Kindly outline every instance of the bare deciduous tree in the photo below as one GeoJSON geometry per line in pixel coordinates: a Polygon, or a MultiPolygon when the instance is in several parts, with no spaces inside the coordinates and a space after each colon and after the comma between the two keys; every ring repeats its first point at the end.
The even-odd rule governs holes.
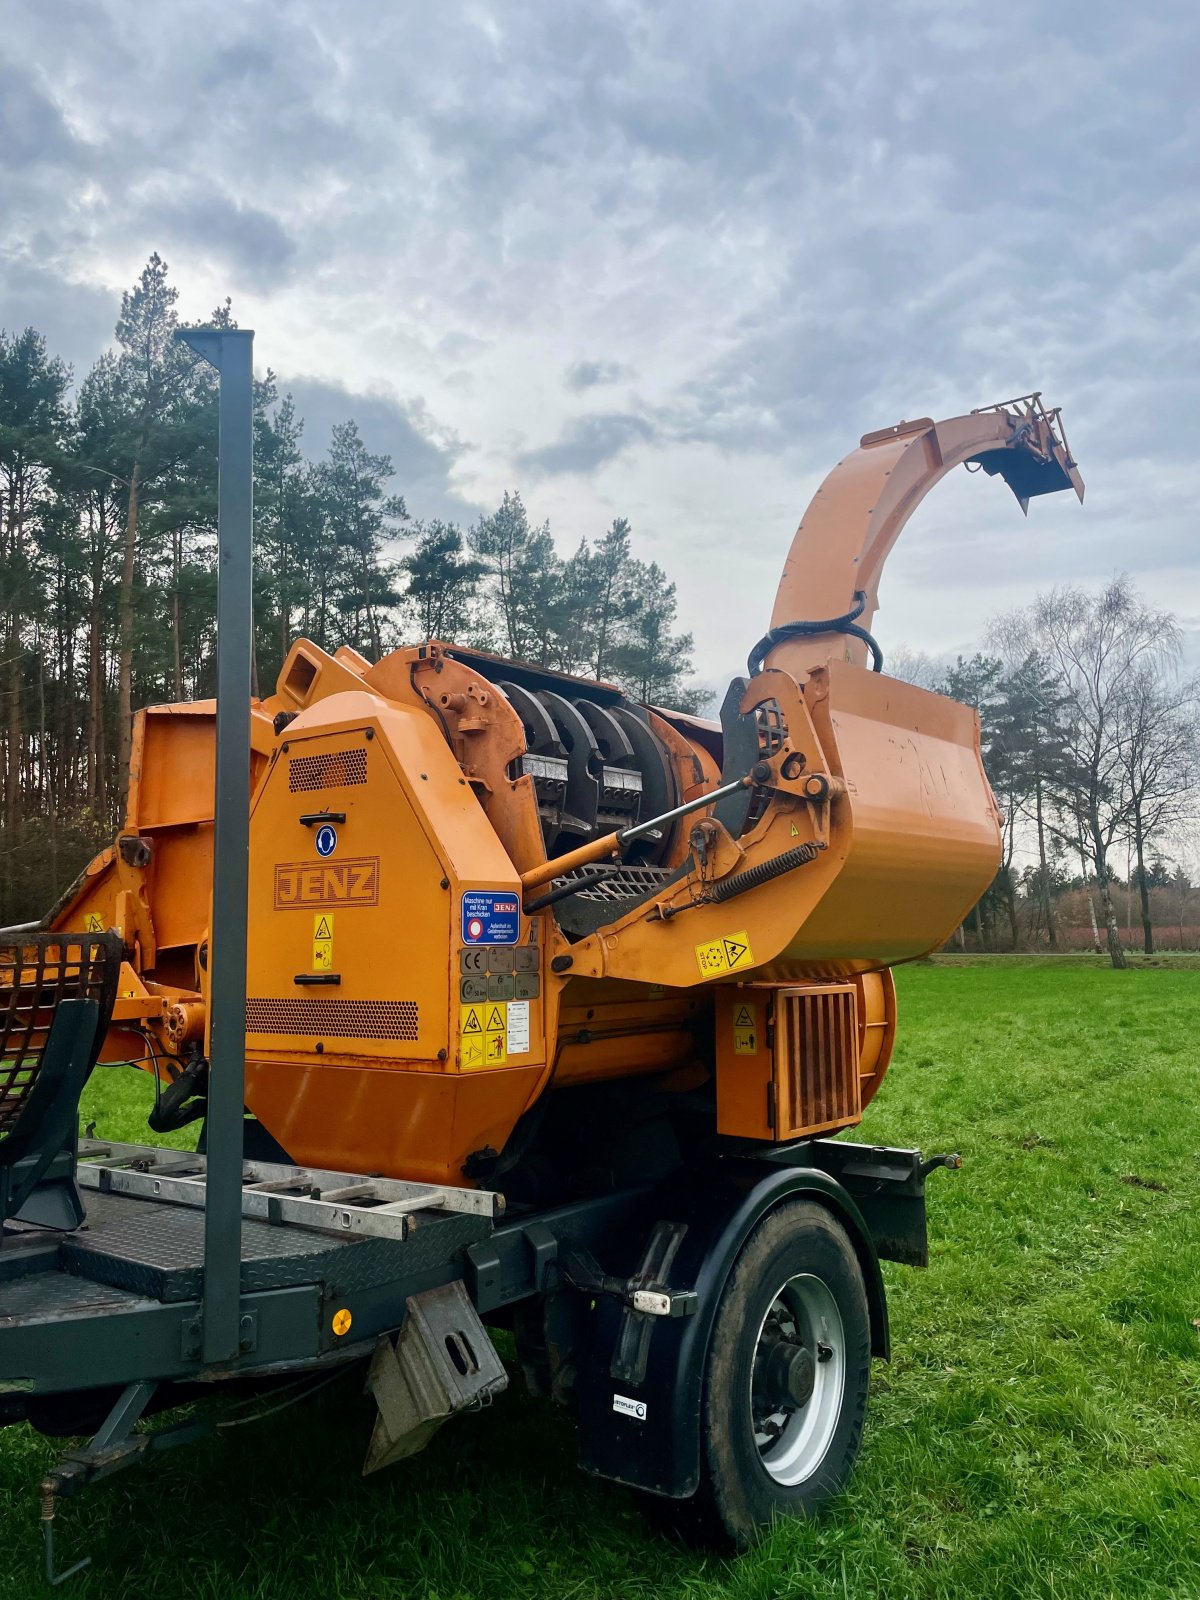
{"type": "Polygon", "coordinates": [[[1001,620],[995,630],[1010,652],[1024,656],[1036,652],[1047,665],[1063,701],[1062,836],[1067,844],[1084,841],[1099,894],[1109,954],[1114,968],[1126,965],[1112,897],[1108,856],[1114,842],[1131,828],[1132,804],[1123,761],[1122,732],[1127,696],[1140,674],[1157,669],[1175,657],[1179,648],[1179,630],[1172,616],[1149,609],[1126,576],[1120,576],[1095,595],[1074,587],[1057,588],[1037,597],[1031,607],[1001,620]]]}
{"type": "Polygon", "coordinates": [[[1151,844],[1189,820],[1195,803],[1195,786],[1200,744],[1200,723],[1198,719],[1198,686],[1195,680],[1170,681],[1146,665],[1131,675],[1122,692],[1118,726],[1118,747],[1123,779],[1129,807],[1129,838],[1135,860],[1145,954],[1153,954],[1154,948],[1146,860],[1151,844]]]}

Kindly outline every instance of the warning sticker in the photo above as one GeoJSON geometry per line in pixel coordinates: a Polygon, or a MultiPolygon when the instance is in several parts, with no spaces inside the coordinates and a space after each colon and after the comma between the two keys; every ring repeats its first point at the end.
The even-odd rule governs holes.
{"type": "Polygon", "coordinates": [[[100,933],[104,931],[104,925],[102,919],[99,914],[93,912],[86,915],[85,924],[85,931],[92,933],[100,933]]]}
{"type": "Polygon", "coordinates": [[[753,957],[746,930],[694,946],[699,969],[702,977],[712,976],[753,966],[753,957]]]}
{"type": "Polygon", "coordinates": [[[333,927],[334,919],[332,913],[317,913],[313,921],[312,971],[331,971],[333,964],[333,927]]]}
{"type": "Polygon", "coordinates": [[[478,1008],[485,1014],[485,1065],[492,1066],[503,1064],[507,1058],[507,1016],[508,1004],[503,1002],[495,1003],[489,1002],[486,1006],[478,1008]]]}
{"type": "Polygon", "coordinates": [[[460,1065],[463,1070],[474,1070],[505,1064],[509,1053],[523,1053],[529,1050],[528,1003],[489,1001],[460,1006],[460,1065]]]}
{"type": "Polygon", "coordinates": [[[528,1053],[530,1045],[529,1001],[513,1001],[507,1004],[507,1051],[510,1056],[528,1053]]]}
{"type": "Polygon", "coordinates": [[[734,1010],[733,1023],[734,1053],[744,1055],[752,1055],[758,1053],[757,1006],[754,1002],[744,1001],[738,1003],[734,1010]]]}

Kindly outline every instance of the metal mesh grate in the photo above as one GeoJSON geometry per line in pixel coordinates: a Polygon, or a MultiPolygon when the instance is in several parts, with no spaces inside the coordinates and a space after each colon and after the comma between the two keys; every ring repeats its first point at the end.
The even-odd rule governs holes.
{"type": "Polygon", "coordinates": [[[99,1003],[100,1019],[96,1049],[111,1014],[120,962],[120,945],[116,935],[62,935],[30,934],[15,940],[0,939],[0,1137],[12,1130],[40,1072],[42,1054],[58,1001],[69,998],[93,999],[99,1003]]]}
{"type": "MultiPolygon", "coordinates": [[[[617,902],[634,897],[640,898],[657,891],[672,875],[671,869],[622,865],[617,871],[579,891],[579,898],[591,901],[617,902]]],[[[587,868],[563,875],[563,881],[568,882],[587,875],[587,868]]]]}
{"type": "Polygon", "coordinates": [[[313,755],[292,757],[289,767],[289,792],[296,793],[338,787],[362,785],[367,782],[366,752],[361,749],[349,749],[313,755]]]}
{"type": "Polygon", "coordinates": [[[369,1039],[417,1040],[419,1027],[419,1010],[416,1001],[365,1001],[308,997],[265,998],[253,997],[247,1000],[247,1033],[369,1039]]]}
{"type": "MultiPolygon", "coordinates": [[[[781,750],[788,737],[788,727],[782,708],[776,699],[770,698],[760,703],[753,711],[758,743],[758,759],[769,760],[781,750]]],[[[775,792],[769,787],[755,786],[752,791],[743,832],[751,832],[762,820],[775,792]]]]}
{"type": "Polygon", "coordinates": [[[761,702],[754,710],[761,759],[768,759],[780,751],[788,736],[788,727],[782,708],[776,699],[771,698],[761,702]]]}
{"type": "Polygon", "coordinates": [[[850,986],[789,993],[784,996],[788,1050],[787,1070],[790,1080],[790,1101],[793,1129],[815,1130],[858,1120],[860,1112],[858,1063],[859,1053],[855,988],[850,986]]]}

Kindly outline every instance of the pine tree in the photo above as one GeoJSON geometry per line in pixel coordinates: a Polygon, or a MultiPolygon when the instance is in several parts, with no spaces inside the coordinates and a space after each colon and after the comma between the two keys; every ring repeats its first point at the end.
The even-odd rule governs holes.
{"type": "Polygon", "coordinates": [[[592,560],[593,582],[593,609],[590,630],[590,669],[596,678],[604,679],[612,675],[614,655],[622,632],[636,612],[637,606],[635,587],[636,567],[631,550],[631,529],[627,518],[616,518],[596,547],[592,560]]]}
{"type": "Polygon", "coordinates": [[[329,454],[318,470],[318,480],[327,527],[337,554],[344,556],[339,600],[343,618],[342,641],[364,650],[378,661],[384,650],[381,616],[398,602],[394,569],[384,556],[384,538],[409,517],[403,497],[386,495],[384,485],[394,475],[390,457],[368,453],[353,420],[334,427],[329,454]]]}
{"type": "Polygon", "coordinates": [[[63,455],[67,422],[66,393],[71,373],[61,361],[49,355],[43,337],[30,327],[15,336],[0,331],[0,593],[3,597],[3,635],[4,735],[3,820],[6,842],[0,857],[0,897],[10,898],[23,827],[22,761],[27,725],[26,696],[38,684],[43,664],[35,641],[37,627],[44,610],[44,580],[38,536],[52,509],[48,462],[63,455]]]}
{"type": "Polygon", "coordinates": [[[436,520],[415,525],[416,546],[400,563],[408,579],[405,601],[406,612],[413,618],[419,638],[465,643],[477,632],[478,594],[485,570],[482,561],[467,557],[463,534],[456,524],[436,520]]]}
{"type": "MultiPolygon", "coordinates": [[[[124,294],[115,333],[119,348],[113,390],[115,413],[108,459],[94,463],[124,489],[125,512],[118,603],[118,791],[123,793],[128,779],[132,729],[136,589],[147,502],[161,489],[166,475],[199,448],[203,437],[213,438],[211,423],[206,431],[195,414],[196,402],[211,404],[212,385],[207,369],[173,337],[178,326],[177,291],[169,282],[167,265],[156,253],[152,255],[134,288],[124,294]]],[[[182,566],[182,545],[172,547],[172,566],[182,566]]],[[[168,525],[180,525],[168,515],[168,525]]]]}
{"type": "Polygon", "coordinates": [[[482,518],[468,532],[468,545],[493,582],[493,605],[503,650],[513,659],[549,666],[555,637],[562,564],[556,554],[547,523],[536,529],[531,526],[520,494],[505,492],[501,505],[490,516],[482,518]]]}
{"type": "Polygon", "coordinates": [[[611,661],[614,679],[640,702],[682,710],[687,708],[688,697],[681,681],[691,670],[692,634],[672,632],[677,618],[676,588],[657,563],[634,563],[633,576],[637,592],[632,611],[621,628],[618,643],[612,648],[611,661]]]}
{"type": "Polygon", "coordinates": [[[300,448],[303,427],[290,392],[279,401],[275,376],[270,370],[255,386],[255,479],[254,502],[256,550],[255,620],[259,658],[267,668],[265,680],[271,682],[291,647],[293,617],[298,606],[303,609],[305,597],[305,536],[314,517],[309,476],[300,448]]]}

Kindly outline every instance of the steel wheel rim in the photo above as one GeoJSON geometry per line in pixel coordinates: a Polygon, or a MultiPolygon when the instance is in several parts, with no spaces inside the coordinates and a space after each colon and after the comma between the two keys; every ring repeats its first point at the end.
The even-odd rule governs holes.
{"type": "Polygon", "coordinates": [[[846,1366],[845,1338],[841,1314],[829,1287],[813,1274],[799,1274],[786,1281],[776,1293],[758,1328],[751,1367],[749,1402],[752,1428],[761,1466],[779,1486],[791,1488],[802,1484],[816,1472],[829,1450],[842,1409],[846,1366]],[[814,1355],[813,1388],[807,1400],[800,1404],[785,1403],[772,1410],[754,1392],[765,1360],[781,1342],[807,1349],[814,1355]]]}

